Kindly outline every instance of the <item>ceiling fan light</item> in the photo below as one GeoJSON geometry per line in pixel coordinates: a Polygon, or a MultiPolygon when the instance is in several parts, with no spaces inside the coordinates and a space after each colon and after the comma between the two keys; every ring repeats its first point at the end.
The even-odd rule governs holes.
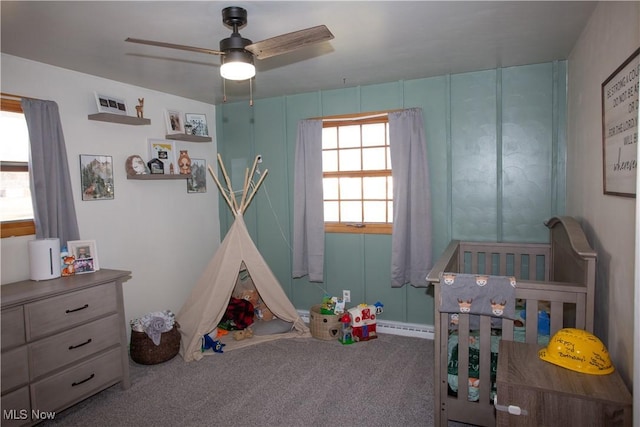
{"type": "Polygon", "coordinates": [[[256,72],[253,63],[252,55],[250,53],[243,51],[231,51],[222,56],[222,64],[220,68],[220,73],[223,78],[230,80],[246,80],[255,76],[256,72]]]}

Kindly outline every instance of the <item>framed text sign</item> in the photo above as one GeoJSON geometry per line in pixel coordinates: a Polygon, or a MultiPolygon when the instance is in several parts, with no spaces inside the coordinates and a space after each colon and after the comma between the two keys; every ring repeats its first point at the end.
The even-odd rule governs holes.
{"type": "Polygon", "coordinates": [[[636,196],[637,151],[638,139],[639,85],[640,79],[639,47],[617,70],[602,83],[603,180],[604,194],[632,197],[636,196]]]}

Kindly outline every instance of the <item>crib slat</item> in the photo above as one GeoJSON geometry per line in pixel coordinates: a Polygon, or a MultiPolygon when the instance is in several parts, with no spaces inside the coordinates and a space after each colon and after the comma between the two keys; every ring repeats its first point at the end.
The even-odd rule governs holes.
{"type": "Polygon", "coordinates": [[[468,399],[468,388],[469,374],[468,370],[469,362],[469,314],[459,314],[458,341],[459,342],[458,349],[458,400],[462,399],[465,403],[468,399]]]}
{"type": "Polygon", "coordinates": [[[552,336],[559,330],[563,328],[563,310],[564,304],[560,301],[551,301],[550,308],[550,336],[552,336]]]}
{"type": "Polygon", "coordinates": [[[537,344],[538,340],[537,336],[538,332],[538,300],[532,299],[526,299],[526,313],[525,330],[526,328],[525,339],[526,343],[537,344]]]}
{"type": "Polygon", "coordinates": [[[490,401],[491,383],[490,377],[491,369],[491,316],[480,316],[480,353],[479,382],[480,389],[479,392],[479,402],[486,402],[490,401]]]}
{"type": "Polygon", "coordinates": [[[502,252],[498,254],[499,256],[499,261],[500,265],[499,274],[503,276],[507,274],[507,258],[506,253],[502,252]]]}
{"type": "Polygon", "coordinates": [[[504,318],[502,320],[502,339],[513,341],[514,337],[514,331],[513,320],[504,318]]]}

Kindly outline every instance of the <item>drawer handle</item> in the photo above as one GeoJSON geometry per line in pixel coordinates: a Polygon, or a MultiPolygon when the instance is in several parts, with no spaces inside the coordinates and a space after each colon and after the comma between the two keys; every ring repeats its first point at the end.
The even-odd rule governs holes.
{"type": "Polygon", "coordinates": [[[72,350],[83,346],[88,344],[92,342],[92,339],[90,338],[85,342],[77,345],[73,345],[69,346],[68,350],[72,350]]]}
{"type": "Polygon", "coordinates": [[[69,309],[66,310],[66,314],[68,314],[74,312],[75,312],[88,308],[89,306],[90,305],[86,304],[84,306],[74,309],[69,310],[69,309]]]}
{"type": "Polygon", "coordinates": [[[80,385],[94,378],[95,376],[95,374],[91,374],[89,377],[79,382],[76,382],[72,383],[72,387],[80,385]]]}

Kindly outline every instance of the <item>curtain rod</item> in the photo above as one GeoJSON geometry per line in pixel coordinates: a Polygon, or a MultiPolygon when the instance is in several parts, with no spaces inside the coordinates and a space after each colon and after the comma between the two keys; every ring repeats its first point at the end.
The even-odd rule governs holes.
{"type": "Polygon", "coordinates": [[[28,97],[24,96],[16,95],[3,92],[0,92],[0,96],[4,98],[11,98],[15,100],[28,99],[34,100],[38,100],[40,99],[28,97]]]}
{"type": "Polygon", "coordinates": [[[393,109],[395,110],[377,111],[368,113],[366,116],[359,116],[363,113],[353,114],[341,115],[321,117],[315,117],[309,119],[311,120],[334,121],[346,121],[351,120],[355,121],[360,120],[364,120],[378,117],[382,117],[392,112],[401,111],[403,109],[393,109]]]}

